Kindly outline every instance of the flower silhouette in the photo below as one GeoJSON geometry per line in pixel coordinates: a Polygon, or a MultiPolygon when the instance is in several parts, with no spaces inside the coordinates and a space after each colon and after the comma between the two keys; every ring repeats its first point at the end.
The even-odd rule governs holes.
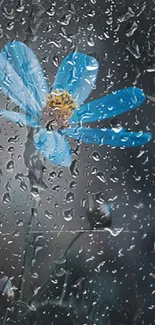
{"type": "Polygon", "coordinates": [[[148,142],[152,137],[151,133],[145,132],[127,132],[123,128],[118,130],[112,129],[105,129],[85,127],[83,123],[88,123],[113,117],[136,108],[145,100],[145,96],[142,90],[134,87],[119,90],[111,94],[85,104],[84,103],[95,85],[99,65],[96,59],[80,52],[71,52],[62,62],[59,68],[53,85],[49,88],[41,66],[37,58],[31,49],[23,43],[18,41],[14,41],[7,44],[2,50],[0,54],[0,88],[12,101],[22,109],[26,113],[21,113],[5,110],[0,110],[0,115],[16,123],[36,128],[36,134],[34,137],[34,143],[43,156],[58,165],[69,167],[72,161],[72,151],[67,137],[71,137],[86,143],[102,145],[108,145],[122,147],[131,147],[140,146],[148,142]]]}

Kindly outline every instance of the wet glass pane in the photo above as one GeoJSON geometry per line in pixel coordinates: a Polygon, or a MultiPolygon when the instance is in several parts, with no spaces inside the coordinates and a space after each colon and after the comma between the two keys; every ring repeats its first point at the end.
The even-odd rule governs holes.
{"type": "Polygon", "coordinates": [[[154,287],[155,271],[154,254],[155,250],[154,237],[154,123],[155,83],[154,17],[155,1],[127,0],[71,0],[0,0],[0,179],[1,183],[0,224],[0,324],[5,325],[17,324],[21,325],[57,325],[61,323],[68,325],[103,325],[131,325],[154,324],[155,308],[154,287]]]}

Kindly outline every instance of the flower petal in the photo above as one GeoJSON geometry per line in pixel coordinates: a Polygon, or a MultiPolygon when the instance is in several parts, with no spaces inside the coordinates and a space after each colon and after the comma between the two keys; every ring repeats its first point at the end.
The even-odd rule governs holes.
{"type": "Polygon", "coordinates": [[[61,133],[73,138],[81,141],[86,143],[104,145],[109,145],[119,147],[134,147],[143,145],[150,141],[152,137],[152,133],[138,132],[126,132],[123,128],[122,130],[117,132],[111,129],[104,129],[106,130],[98,129],[78,127],[74,128],[68,128],[61,131],[61,133]]]}
{"type": "Polygon", "coordinates": [[[27,47],[24,43],[14,41],[7,44],[3,49],[0,54],[0,86],[4,93],[12,99],[13,101],[27,112],[35,116],[40,116],[41,111],[46,102],[46,95],[48,92],[48,87],[40,64],[38,60],[31,49],[27,47]]]}
{"type": "Polygon", "coordinates": [[[6,59],[8,59],[13,68],[19,76],[20,76],[24,83],[27,88],[32,94],[41,107],[43,107],[46,103],[46,97],[49,91],[47,81],[44,75],[44,73],[41,65],[35,54],[33,52],[27,45],[23,43],[18,41],[14,41],[7,44],[3,49],[1,53],[5,56],[6,59]]]}
{"type": "Polygon", "coordinates": [[[64,167],[68,167],[71,165],[72,159],[72,154],[70,145],[66,138],[57,132],[53,131],[49,132],[45,129],[42,128],[37,134],[34,140],[37,148],[42,154],[44,157],[52,161],[54,164],[59,165],[64,167]]]}
{"type": "Polygon", "coordinates": [[[36,128],[34,127],[39,127],[39,125],[36,120],[32,119],[30,116],[16,112],[12,112],[11,110],[11,112],[6,110],[0,110],[0,116],[4,117],[11,121],[15,123],[20,124],[27,126],[33,127],[36,128]]]}
{"type": "Polygon", "coordinates": [[[140,89],[135,87],[132,87],[120,90],[119,90],[111,94],[93,101],[80,107],[76,110],[74,112],[72,116],[69,120],[70,125],[71,124],[78,123],[87,123],[105,119],[110,118],[129,111],[134,109],[141,104],[145,100],[145,96],[144,92],[140,89]]]}
{"type": "Polygon", "coordinates": [[[37,117],[40,108],[38,104],[35,100],[34,98],[29,92],[23,83],[23,82],[6,59],[3,57],[1,53],[0,54],[0,89],[4,92],[6,96],[9,96],[12,101],[23,109],[28,113],[32,115],[37,117]]]}
{"type": "Polygon", "coordinates": [[[76,99],[78,105],[81,105],[86,99],[87,98],[94,87],[95,84],[98,71],[98,63],[96,59],[90,56],[84,54],[80,52],[73,52],[68,55],[62,62],[58,70],[54,84],[52,88],[52,92],[53,91],[57,89],[61,90],[65,90],[75,99],[76,99]]]}

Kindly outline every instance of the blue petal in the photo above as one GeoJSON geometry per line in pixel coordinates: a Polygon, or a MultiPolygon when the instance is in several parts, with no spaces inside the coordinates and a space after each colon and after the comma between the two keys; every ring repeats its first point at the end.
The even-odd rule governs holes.
{"type": "Polygon", "coordinates": [[[34,127],[39,127],[39,125],[36,120],[32,119],[30,116],[16,112],[12,112],[11,110],[11,112],[6,110],[0,110],[0,116],[4,117],[11,121],[15,123],[20,124],[27,126],[34,127]]]}
{"type": "Polygon", "coordinates": [[[49,132],[45,129],[42,128],[37,134],[34,140],[37,148],[42,154],[44,157],[52,161],[54,164],[65,167],[69,167],[71,165],[72,159],[72,154],[70,145],[66,138],[55,131],[49,132]]]}
{"type": "Polygon", "coordinates": [[[111,94],[93,101],[80,107],[76,110],[74,111],[73,116],[68,120],[71,124],[75,123],[79,123],[83,122],[87,123],[105,119],[113,117],[126,112],[134,109],[142,103],[145,99],[145,95],[143,91],[141,89],[133,87],[132,87],[124,89],[120,90],[119,90],[111,94]]]}
{"type": "Polygon", "coordinates": [[[9,63],[3,56],[0,52],[0,89],[4,92],[6,96],[9,96],[12,101],[16,104],[22,108],[28,113],[32,115],[37,117],[40,108],[38,104],[32,95],[31,95],[26,87],[23,82],[9,63]]]}
{"type": "Polygon", "coordinates": [[[14,41],[7,44],[3,49],[0,54],[0,86],[6,95],[10,97],[13,101],[27,112],[35,116],[40,116],[41,111],[46,102],[46,96],[48,92],[48,88],[46,80],[43,73],[42,68],[37,58],[34,54],[32,50],[23,43],[14,41]]]}
{"type": "Polygon", "coordinates": [[[80,128],[76,127],[77,128],[68,128],[61,131],[61,133],[73,138],[81,141],[86,143],[104,145],[109,145],[119,147],[134,147],[143,145],[151,140],[152,136],[152,134],[151,133],[139,132],[127,132],[122,129],[121,131],[117,132],[113,130],[109,129],[102,130],[102,129],[85,128],[81,127],[80,128]]]}
{"type": "Polygon", "coordinates": [[[59,91],[65,90],[75,99],[76,99],[78,105],[81,105],[89,95],[92,90],[93,89],[95,84],[98,71],[98,63],[96,59],[92,57],[79,52],[73,52],[68,55],[62,62],[58,70],[54,84],[52,88],[53,91],[57,89],[61,90],[59,91]]]}

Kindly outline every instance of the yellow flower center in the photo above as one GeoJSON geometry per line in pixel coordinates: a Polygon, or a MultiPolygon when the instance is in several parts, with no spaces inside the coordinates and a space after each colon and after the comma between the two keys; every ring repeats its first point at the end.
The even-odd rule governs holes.
{"type": "Polygon", "coordinates": [[[49,110],[50,111],[54,112],[57,119],[65,119],[65,120],[72,116],[73,111],[77,108],[76,101],[76,100],[72,98],[72,97],[68,92],[64,90],[61,92],[58,90],[56,90],[52,92],[47,96],[47,106],[49,110]]]}

